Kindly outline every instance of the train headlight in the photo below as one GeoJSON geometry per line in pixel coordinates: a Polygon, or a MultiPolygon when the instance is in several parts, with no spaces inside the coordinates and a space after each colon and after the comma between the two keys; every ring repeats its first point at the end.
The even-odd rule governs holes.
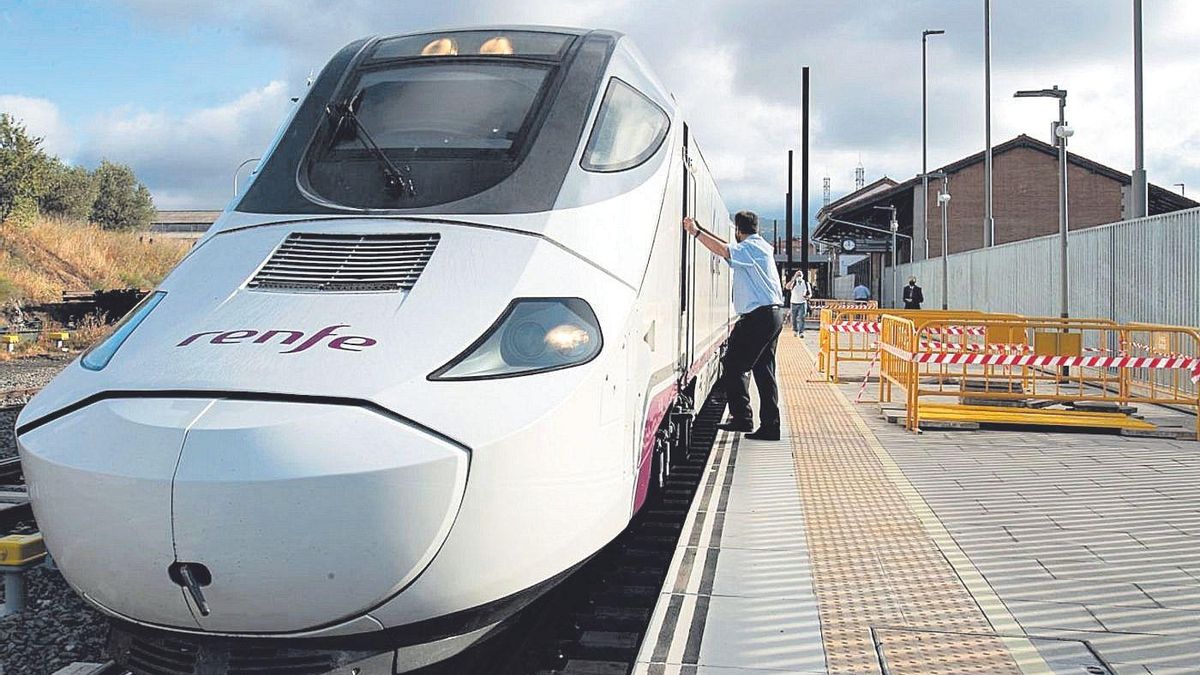
{"type": "Polygon", "coordinates": [[[595,314],[586,302],[577,298],[531,299],[514,300],[488,331],[461,354],[429,376],[432,380],[465,380],[509,377],[549,371],[580,365],[594,359],[602,347],[601,332],[595,314]]]}
{"type": "Polygon", "coordinates": [[[80,362],[83,367],[89,370],[98,371],[106,367],[117,351],[131,334],[167,294],[163,291],[156,291],[142,299],[114,328],[108,336],[88,349],[83,355],[80,362]]]}

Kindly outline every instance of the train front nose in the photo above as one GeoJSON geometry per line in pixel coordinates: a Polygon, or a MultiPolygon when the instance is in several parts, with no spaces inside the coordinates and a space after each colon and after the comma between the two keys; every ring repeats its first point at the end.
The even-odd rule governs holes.
{"type": "Polygon", "coordinates": [[[423,570],[446,538],[462,499],[468,468],[468,453],[451,442],[390,416],[358,406],[294,401],[130,399],[97,402],[20,436],[39,519],[52,552],[73,584],[101,605],[134,619],[221,632],[297,632],[358,618],[403,588],[423,570]],[[182,562],[198,572],[207,615],[168,569],[182,562]],[[127,496],[105,499],[118,491],[127,496]]]}

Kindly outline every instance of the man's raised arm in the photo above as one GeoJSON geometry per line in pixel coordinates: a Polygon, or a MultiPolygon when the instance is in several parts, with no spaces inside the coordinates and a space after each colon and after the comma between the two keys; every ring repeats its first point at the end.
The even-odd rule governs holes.
{"type": "Polygon", "coordinates": [[[719,238],[707,231],[699,227],[695,219],[688,217],[683,219],[682,225],[685,231],[696,237],[701,244],[713,253],[727,260],[730,258],[730,252],[728,244],[719,238]]]}

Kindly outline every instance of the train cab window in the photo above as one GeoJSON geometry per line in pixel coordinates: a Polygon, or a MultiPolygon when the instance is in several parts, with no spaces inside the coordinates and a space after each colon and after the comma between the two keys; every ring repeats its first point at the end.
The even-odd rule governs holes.
{"type": "Polygon", "coordinates": [[[597,172],[618,172],[639,166],[655,154],[666,135],[670,124],[668,115],[655,103],[632,87],[619,79],[614,78],[610,81],[581,161],[581,165],[585,170],[597,172]]]}
{"type": "MultiPolygon", "coordinates": [[[[462,45],[443,37],[443,43],[425,39],[424,55],[398,61],[368,62],[327,109],[325,122],[310,146],[301,179],[306,191],[334,204],[362,208],[408,208],[444,203],[482,192],[503,180],[518,166],[554,68],[553,63],[511,58],[455,58],[462,45]]],[[[483,42],[474,53],[511,50],[511,42],[483,42]]],[[[389,57],[399,47],[385,43],[389,57]]]]}

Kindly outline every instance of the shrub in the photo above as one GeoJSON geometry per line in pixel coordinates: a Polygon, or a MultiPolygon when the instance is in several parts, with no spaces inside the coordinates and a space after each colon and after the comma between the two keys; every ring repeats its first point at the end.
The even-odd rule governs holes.
{"type": "Polygon", "coordinates": [[[131,168],[125,165],[103,160],[93,173],[93,178],[98,193],[91,210],[90,220],[105,229],[114,230],[130,230],[147,228],[155,214],[155,210],[149,190],[138,181],[131,168]]]}
{"type": "Polygon", "coordinates": [[[0,113],[0,222],[11,218],[26,225],[37,217],[37,198],[43,193],[53,160],[41,148],[42,139],[28,134],[24,126],[6,113],[0,113]]]}
{"type": "Polygon", "coordinates": [[[82,167],[65,165],[55,160],[49,171],[45,190],[38,202],[42,213],[58,215],[74,220],[84,221],[90,217],[98,195],[98,187],[91,173],[82,167]]]}

